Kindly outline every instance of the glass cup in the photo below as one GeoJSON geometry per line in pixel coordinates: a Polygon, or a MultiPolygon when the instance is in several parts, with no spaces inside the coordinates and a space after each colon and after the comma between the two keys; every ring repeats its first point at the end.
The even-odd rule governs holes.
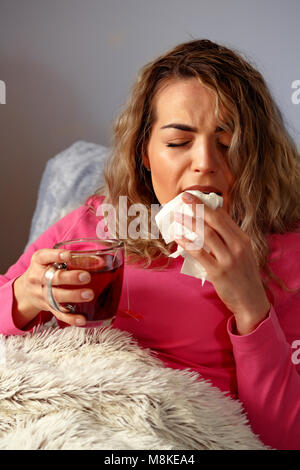
{"type": "MultiPolygon", "coordinates": [[[[86,318],[87,326],[108,326],[113,320],[117,311],[120,299],[123,281],[124,263],[124,245],[122,241],[111,239],[99,240],[101,239],[81,238],[72,240],[63,241],[54,245],[54,249],[62,249],[70,251],[71,259],[66,263],[54,263],[50,269],[53,274],[48,277],[48,301],[51,307],[60,312],[81,314],[86,318]],[[91,301],[79,303],[57,303],[54,298],[52,290],[52,279],[57,269],[80,270],[88,271],[91,276],[91,281],[83,287],[92,289],[94,293],[94,297],[91,301]]],[[[71,289],[71,285],[61,285],[58,287],[71,289]]],[[[83,286],[72,286],[72,289],[81,288],[83,286]]]]}

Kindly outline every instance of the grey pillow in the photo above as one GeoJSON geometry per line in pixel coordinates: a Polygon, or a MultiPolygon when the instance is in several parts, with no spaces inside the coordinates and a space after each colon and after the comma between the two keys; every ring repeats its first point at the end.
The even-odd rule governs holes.
{"type": "Polygon", "coordinates": [[[103,172],[104,166],[110,153],[110,149],[104,146],[99,145],[82,141],[77,141],[68,148],[49,160],[46,165],[39,188],[37,203],[31,224],[30,233],[28,241],[25,249],[43,233],[49,227],[68,213],[83,204],[89,195],[96,191],[104,182],[103,172]]]}

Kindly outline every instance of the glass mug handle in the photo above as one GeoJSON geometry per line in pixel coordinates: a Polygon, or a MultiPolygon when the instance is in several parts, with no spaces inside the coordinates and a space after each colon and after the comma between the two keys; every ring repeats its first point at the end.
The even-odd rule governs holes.
{"type": "Polygon", "coordinates": [[[57,312],[66,313],[74,313],[75,311],[74,307],[72,305],[68,304],[63,310],[61,306],[55,299],[53,295],[52,288],[52,281],[56,271],[59,270],[67,270],[67,264],[65,263],[53,263],[53,265],[48,268],[45,274],[45,276],[47,280],[47,297],[48,303],[52,309],[56,310],[57,312]]]}

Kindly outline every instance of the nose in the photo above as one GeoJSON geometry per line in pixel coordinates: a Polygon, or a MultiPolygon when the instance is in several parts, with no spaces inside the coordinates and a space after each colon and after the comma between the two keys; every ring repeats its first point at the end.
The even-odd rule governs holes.
{"type": "Polygon", "coordinates": [[[216,173],[219,165],[217,152],[214,144],[208,139],[203,139],[194,145],[192,159],[192,170],[199,173],[200,172],[205,174],[208,173],[216,173]]]}

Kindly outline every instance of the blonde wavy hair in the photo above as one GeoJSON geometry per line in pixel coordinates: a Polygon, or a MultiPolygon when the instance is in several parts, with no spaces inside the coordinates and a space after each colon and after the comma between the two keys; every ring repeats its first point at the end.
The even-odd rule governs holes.
{"type": "MultiPolygon", "coordinates": [[[[104,171],[105,186],[98,189],[95,195],[105,195],[105,202],[112,204],[118,214],[119,196],[127,196],[128,205],[142,203],[149,209],[149,234],[150,232],[150,205],[158,202],[151,183],[151,173],[146,171],[142,161],[142,155],[146,153],[147,146],[156,117],[154,99],[158,90],[170,80],[196,78],[216,94],[216,116],[221,125],[232,133],[232,141],[227,155],[229,167],[234,177],[234,182],[230,194],[231,205],[229,212],[233,220],[250,238],[254,254],[260,269],[266,273],[268,280],[273,279],[285,290],[292,292],[271,270],[268,265],[269,250],[266,235],[272,233],[281,234],[299,230],[300,212],[300,181],[299,154],[294,142],[286,130],[281,112],[275,103],[261,74],[237,52],[206,39],[184,42],[142,67],[133,86],[128,100],[114,124],[112,153],[104,171]],[[226,116],[226,122],[222,122],[220,111],[226,116]]],[[[125,240],[128,261],[148,268],[155,265],[154,261],[169,255],[174,243],[166,245],[162,238],[149,239],[125,240]]],[[[128,225],[132,219],[128,216],[128,225]]],[[[263,280],[265,287],[269,284],[263,280]]]]}

